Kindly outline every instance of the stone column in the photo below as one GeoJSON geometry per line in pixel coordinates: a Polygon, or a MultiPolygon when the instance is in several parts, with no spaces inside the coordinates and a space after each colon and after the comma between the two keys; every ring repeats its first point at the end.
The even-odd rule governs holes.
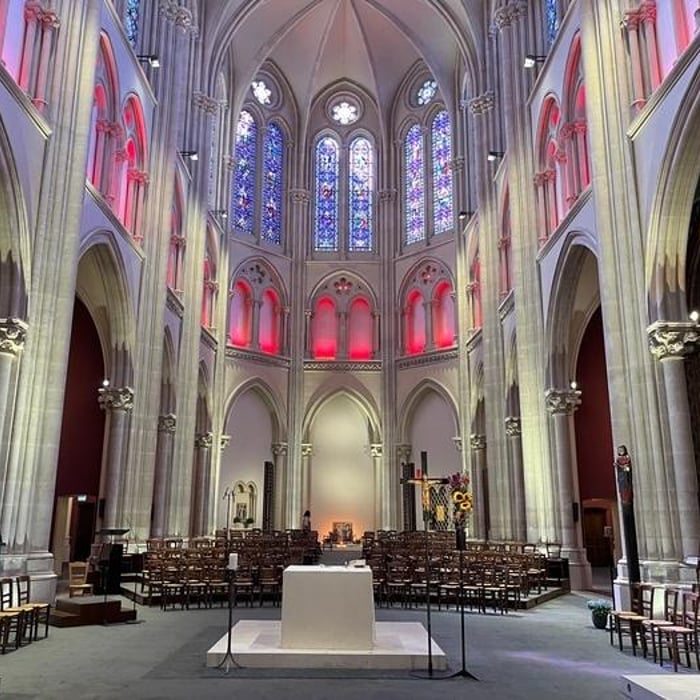
{"type": "Polygon", "coordinates": [[[277,529],[284,529],[286,521],[285,516],[287,509],[287,501],[288,443],[284,442],[272,443],[272,451],[274,462],[275,475],[274,490],[273,527],[277,529]]]}
{"type": "Polygon", "coordinates": [[[297,511],[291,514],[293,522],[298,523],[294,526],[299,528],[300,524],[299,520],[304,510],[310,509],[311,464],[313,451],[312,444],[304,442],[301,446],[301,455],[302,459],[301,468],[301,479],[300,502],[297,511]]]}
{"type": "MultiPolygon", "coordinates": [[[[402,465],[409,463],[413,445],[404,443],[405,444],[397,444],[395,448],[396,454],[396,465],[393,471],[398,475],[399,479],[403,477],[402,469],[402,465]]],[[[398,501],[397,514],[397,521],[394,525],[399,529],[405,529],[406,517],[404,502],[404,487],[401,486],[395,490],[398,492],[396,497],[398,501]]]]}
{"type": "Polygon", "coordinates": [[[130,415],[133,408],[134,392],[131,387],[101,387],[99,391],[98,403],[106,413],[105,435],[106,439],[106,448],[103,455],[104,477],[102,494],[105,499],[105,507],[102,528],[123,527],[121,505],[126,469],[126,460],[130,422],[130,415]]]}
{"type": "Polygon", "coordinates": [[[18,500],[22,482],[22,474],[10,469],[6,461],[9,447],[14,410],[17,380],[21,354],[24,346],[28,324],[18,319],[0,319],[0,466],[0,523],[0,534],[5,533],[5,549],[0,550],[0,554],[12,552],[15,543],[10,536],[9,512],[18,500]]]}
{"type": "Polygon", "coordinates": [[[475,532],[468,534],[485,539],[489,539],[490,523],[490,511],[488,487],[488,474],[486,456],[486,435],[472,434],[470,438],[472,473],[472,492],[474,496],[475,524],[475,532]]]}
{"type": "Polygon", "coordinates": [[[585,589],[589,587],[591,580],[590,566],[583,550],[580,521],[574,522],[574,507],[581,513],[578,493],[577,482],[574,478],[576,467],[574,444],[572,439],[573,425],[573,414],[581,403],[581,392],[577,390],[565,390],[549,389],[545,394],[546,407],[551,416],[555,450],[555,462],[557,466],[559,513],[559,530],[561,534],[562,556],[569,558],[571,587],[577,589],[585,589]]]}
{"type": "Polygon", "coordinates": [[[425,351],[429,352],[435,349],[435,345],[433,327],[433,299],[425,299],[423,305],[424,305],[425,327],[425,340],[426,342],[425,351]]]}
{"type": "Polygon", "coordinates": [[[194,472],[191,536],[200,536],[206,533],[206,519],[208,508],[210,481],[211,448],[213,443],[213,436],[211,432],[195,435],[194,446],[194,459],[195,465],[194,472]]]}
{"type": "Polygon", "coordinates": [[[509,416],[505,420],[505,429],[507,437],[508,452],[510,459],[510,474],[512,499],[511,506],[511,531],[514,539],[520,541],[526,541],[526,525],[525,504],[521,434],[521,422],[519,417],[509,416]]]}
{"type": "Polygon", "coordinates": [[[154,494],[153,517],[151,532],[152,537],[164,537],[167,533],[166,517],[168,510],[168,502],[169,484],[171,477],[173,446],[173,440],[177,423],[175,414],[159,415],[158,422],[158,431],[156,453],[156,460],[154,480],[154,494]]]}
{"type": "Polygon", "coordinates": [[[698,556],[700,549],[700,515],[698,505],[698,486],[684,363],[684,357],[697,350],[700,339],[700,327],[693,323],[658,321],[647,329],[652,354],[660,361],[666,394],[666,402],[668,409],[668,426],[670,435],[675,486],[676,503],[673,502],[673,492],[669,493],[667,503],[670,511],[675,513],[680,532],[682,560],[698,556]]]}
{"type": "Polygon", "coordinates": [[[375,505],[374,530],[378,530],[382,528],[386,522],[385,515],[386,488],[385,485],[385,475],[383,467],[383,445],[380,443],[374,443],[370,445],[370,455],[373,462],[374,484],[374,501],[375,505]]]}
{"type": "MultiPolygon", "coordinates": [[[[229,446],[231,439],[231,435],[221,435],[219,442],[219,458],[215,467],[215,471],[214,478],[211,479],[211,486],[209,492],[210,499],[209,506],[207,510],[208,514],[207,532],[214,532],[220,521],[218,514],[219,507],[221,507],[222,499],[225,500],[224,496],[218,496],[222,492],[220,486],[221,461],[224,450],[229,446]]],[[[228,528],[231,523],[225,523],[224,527],[228,528]]],[[[214,469],[214,464],[211,468],[214,469]]]]}
{"type": "Polygon", "coordinates": [[[347,327],[349,314],[345,311],[340,311],[336,313],[337,323],[337,347],[336,358],[340,360],[345,360],[348,356],[348,329],[347,327]]]}
{"type": "Polygon", "coordinates": [[[262,304],[261,300],[256,298],[251,300],[251,340],[250,347],[255,350],[259,350],[260,348],[259,336],[260,314],[260,309],[262,304]]]}
{"type": "Polygon", "coordinates": [[[621,25],[626,30],[628,39],[630,67],[632,73],[633,101],[632,105],[639,111],[646,103],[646,97],[641,59],[639,32],[639,26],[640,18],[638,10],[629,10],[624,13],[621,25]]]}

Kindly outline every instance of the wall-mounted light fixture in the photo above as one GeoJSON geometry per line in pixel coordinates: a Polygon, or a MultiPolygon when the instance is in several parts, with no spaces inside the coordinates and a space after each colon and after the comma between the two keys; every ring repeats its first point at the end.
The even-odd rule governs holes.
{"type": "Polygon", "coordinates": [[[487,160],[490,162],[494,162],[499,159],[503,158],[505,154],[502,151],[490,150],[487,156],[487,160]]]}
{"type": "Polygon", "coordinates": [[[224,220],[228,218],[228,211],[225,209],[218,209],[216,210],[212,210],[211,213],[213,216],[218,217],[224,220]]]}
{"type": "Polygon", "coordinates": [[[194,150],[183,150],[179,152],[182,157],[188,159],[192,161],[198,161],[198,151],[194,150]]]}
{"type": "Polygon", "coordinates": [[[527,54],[524,59],[523,63],[523,67],[527,69],[532,69],[538,64],[544,63],[547,57],[543,55],[527,54]]]}
{"type": "Polygon", "coordinates": [[[690,320],[694,323],[698,323],[700,319],[700,312],[697,311],[699,310],[692,310],[689,315],[690,320]]]}
{"type": "Polygon", "coordinates": [[[463,223],[465,222],[473,216],[474,212],[470,211],[463,210],[459,212],[458,216],[458,220],[463,223]]]}
{"type": "Polygon", "coordinates": [[[149,66],[153,68],[159,68],[160,64],[158,56],[154,54],[140,54],[142,55],[137,55],[137,59],[141,62],[148,63],[149,66]]]}

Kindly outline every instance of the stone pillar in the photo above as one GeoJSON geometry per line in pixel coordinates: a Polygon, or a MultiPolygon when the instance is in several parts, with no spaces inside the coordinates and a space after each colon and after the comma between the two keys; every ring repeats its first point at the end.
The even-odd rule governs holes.
{"type": "Polygon", "coordinates": [[[426,344],[425,351],[429,352],[435,349],[434,333],[433,328],[433,299],[425,299],[423,305],[424,305],[425,327],[425,336],[426,344]]]}
{"type": "Polygon", "coordinates": [[[348,322],[349,314],[345,311],[340,311],[336,313],[337,325],[337,347],[336,358],[342,360],[348,359],[348,322]]]}
{"type": "MultiPolygon", "coordinates": [[[[220,521],[218,515],[218,510],[222,501],[226,499],[226,496],[218,497],[221,492],[220,484],[221,462],[221,456],[225,449],[229,446],[231,439],[231,435],[221,435],[219,443],[219,458],[217,462],[215,477],[212,481],[209,493],[210,497],[208,512],[208,519],[207,532],[211,531],[213,534],[220,521]]],[[[226,522],[223,527],[230,528],[230,523],[226,522]]]]}
{"type": "Polygon", "coordinates": [[[300,503],[297,509],[300,512],[295,512],[291,513],[293,522],[297,522],[296,527],[300,527],[300,519],[303,512],[310,508],[311,465],[313,451],[312,444],[304,442],[301,446],[301,455],[302,459],[301,468],[301,480],[300,503]]]}
{"type": "Polygon", "coordinates": [[[281,529],[285,528],[287,507],[288,445],[286,442],[272,443],[272,451],[274,462],[275,475],[274,490],[273,528],[277,529],[281,529]]]}
{"type": "Polygon", "coordinates": [[[511,505],[511,530],[514,540],[525,541],[527,537],[525,507],[525,501],[521,436],[521,422],[519,417],[509,416],[505,418],[505,426],[510,464],[510,475],[512,500],[511,505]]]}
{"type": "Polygon", "coordinates": [[[633,101],[632,106],[639,110],[646,104],[646,98],[641,60],[639,29],[639,23],[640,19],[638,10],[627,10],[624,15],[621,25],[627,32],[630,62],[630,67],[632,74],[632,79],[633,101]]]}
{"type": "Polygon", "coordinates": [[[385,516],[386,488],[385,483],[385,475],[383,467],[383,445],[380,443],[370,444],[370,455],[373,462],[374,484],[374,501],[375,505],[374,528],[375,531],[381,529],[384,525],[386,521],[385,516]]]}
{"type": "Polygon", "coordinates": [[[106,448],[103,455],[104,477],[102,494],[105,499],[105,507],[102,528],[114,528],[123,527],[121,505],[126,469],[126,460],[130,422],[130,415],[133,408],[134,392],[131,387],[101,387],[99,391],[98,403],[106,413],[105,435],[106,441],[106,448]]]}
{"type": "Polygon", "coordinates": [[[260,310],[262,303],[260,299],[251,299],[251,340],[250,347],[255,350],[260,350],[259,336],[260,316],[260,310]]]}
{"type": "Polygon", "coordinates": [[[211,449],[213,442],[213,435],[210,431],[195,436],[194,445],[194,474],[192,494],[193,500],[192,509],[191,536],[200,536],[206,533],[210,482],[211,449]]]}
{"type": "Polygon", "coordinates": [[[158,432],[156,452],[156,460],[154,480],[154,492],[153,517],[151,531],[151,537],[164,537],[167,533],[167,525],[166,518],[168,510],[168,502],[169,485],[171,477],[174,436],[177,423],[175,414],[159,415],[158,422],[158,432]]]}
{"type": "Polygon", "coordinates": [[[700,339],[700,327],[693,323],[658,321],[647,329],[652,354],[660,361],[666,394],[666,402],[668,409],[668,426],[670,435],[675,486],[676,503],[673,502],[673,492],[668,494],[667,506],[677,519],[680,532],[682,560],[697,556],[700,551],[700,514],[698,506],[698,486],[684,364],[684,357],[697,350],[700,339]]]}
{"type": "Polygon", "coordinates": [[[474,509],[476,514],[475,523],[475,532],[468,535],[485,539],[489,539],[490,523],[490,510],[488,486],[488,474],[486,456],[486,436],[478,434],[471,434],[470,439],[472,474],[472,492],[474,496],[474,509]]]}
{"type": "MultiPolygon", "coordinates": [[[[413,445],[404,443],[405,444],[397,444],[395,448],[396,456],[396,464],[394,471],[398,476],[397,483],[403,475],[402,470],[402,465],[409,463],[413,445]]],[[[404,499],[404,487],[401,486],[395,490],[398,492],[396,496],[397,502],[397,521],[394,525],[399,529],[405,529],[406,517],[404,499]]]]}
{"type": "Polygon", "coordinates": [[[309,309],[304,310],[305,330],[305,335],[304,333],[305,340],[304,357],[313,357],[313,342],[312,331],[313,311],[309,309]]]}
{"type": "Polygon", "coordinates": [[[545,394],[546,407],[551,416],[555,450],[555,462],[557,466],[559,511],[559,530],[561,534],[562,555],[569,559],[571,587],[575,589],[587,589],[591,582],[590,566],[583,550],[580,520],[581,509],[578,494],[577,482],[574,478],[576,467],[574,444],[572,439],[573,425],[573,414],[581,403],[581,392],[577,390],[565,390],[549,389],[545,394]],[[578,523],[574,519],[574,508],[579,514],[578,523]]]}
{"type": "Polygon", "coordinates": [[[14,412],[14,405],[19,364],[26,337],[27,323],[18,319],[0,319],[0,465],[2,465],[0,483],[0,536],[4,532],[5,548],[0,549],[0,554],[12,552],[14,548],[14,542],[9,533],[10,512],[17,502],[22,484],[22,474],[8,468],[7,460],[14,412]]]}

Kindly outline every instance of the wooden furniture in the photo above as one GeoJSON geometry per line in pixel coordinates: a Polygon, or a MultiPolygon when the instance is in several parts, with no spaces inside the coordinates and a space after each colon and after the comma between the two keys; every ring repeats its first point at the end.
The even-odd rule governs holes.
{"type": "Polygon", "coordinates": [[[87,582],[88,568],[88,562],[69,562],[69,597],[73,597],[79,595],[92,594],[93,586],[87,582]]]}

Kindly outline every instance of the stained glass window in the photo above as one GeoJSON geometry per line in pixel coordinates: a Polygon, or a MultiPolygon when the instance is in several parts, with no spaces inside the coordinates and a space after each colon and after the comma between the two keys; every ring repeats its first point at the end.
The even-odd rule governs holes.
{"type": "Polygon", "coordinates": [[[336,251],[338,247],[338,212],[339,198],[338,194],[339,176],[339,144],[334,138],[327,136],[318,141],[315,151],[315,186],[316,190],[314,240],[314,248],[318,251],[336,251]]]}
{"type": "Polygon", "coordinates": [[[422,131],[421,127],[416,124],[410,128],[405,138],[404,147],[405,201],[405,240],[408,245],[425,238],[425,216],[424,153],[422,131]]]}
{"type": "Polygon", "coordinates": [[[258,81],[253,81],[251,87],[254,95],[256,99],[260,104],[269,106],[271,103],[272,91],[262,79],[258,81]]]}
{"type": "Polygon", "coordinates": [[[354,123],[359,117],[358,110],[356,106],[346,101],[342,101],[332,107],[332,118],[336,121],[345,126],[354,123]]]}
{"type": "Polygon", "coordinates": [[[370,251],[372,247],[372,228],[374,181],[374,157],[372,145],[368,139],[363,137],[357,137],[352,141],[349,151],[349,250],[354,251],[370,251]]]}
{"type": "Polygon", "coordinates": [[[139,10],[140,0],[127,0],[125,8],[124,21],[124,26],[127,38],[133,48],[136,44],[138,39],[139,21],[139,10]]]}
{"type": "Polygon", "coordinates": [[[551,45],[556,37],[559,27],[558,0],[546,0],[546,17],[547,35],[548,43],[551,45]]]}
{"type": "Polygon", "coordinates": [[[416,100],[419,106],[423,106],[427,104],[435,97],[437,90],[437,82],[433,79],[428,79],[417,89],[416,100]]]}
{"type": "Polygon", "coordinates": [[[451,229],[453,225],[452,167],[451,132],[449,114],[443,109],[433,119],[431,129],[431,145],[433,189],[433,225],[435,235],[451,229]]]}
{"type": "Polygon", "coordinates": [[[235,164],[232,199],[233,223],[234,227],[247,233],[253,233],[255,205],[256,164],[257,126],[251,114],[245,110],[240,113],[236,131],[234,160],[235,164]]]}
{"type": "Polygon", "coordinates": [[[263,239],[276,244],[281,242],[282,187],[284,144],[284,138],[280,127],[273,122],[267,125],[263,148],[262,216],[261,214],[262,228],[261,234],[263,239]]]}

